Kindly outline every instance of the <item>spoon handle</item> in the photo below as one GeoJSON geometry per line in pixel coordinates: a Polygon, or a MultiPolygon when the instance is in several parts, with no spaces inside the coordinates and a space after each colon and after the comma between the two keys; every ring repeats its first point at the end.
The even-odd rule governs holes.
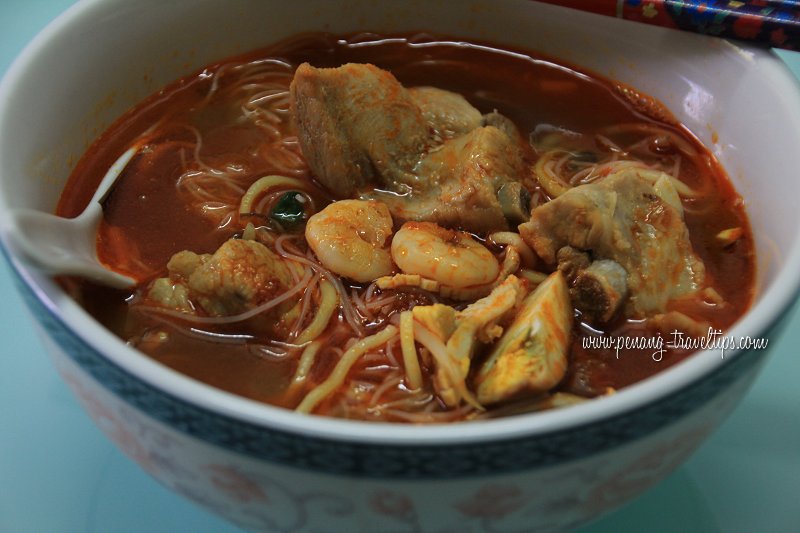
{"type": "Polygon", "coordinates": [[[40,270],[54,275],[61,274],[81,276],[114,288],[125,288],[135,285],[136,280],[113,271],[102,265],[98,259],[96,249],[97,229],[103,215],[102,203],[127,165],[139,149],[138,143],[127,150],[111,165],[84,211],[77,217],[70,219],[31,209],[13,209],[6,212],[8,243],[28,262],[40,270]]]}
{"type": "Polygon", "coordinates": [[[136,144],[124,152],[109,168],[97,188],[92,198],[89,203],[89,207],[95,204],[101,205],[113,187],[122,172],[139,149],[139,145],[136,144]]]}
{"type": "Polygon", "coordinates": [[[106,268],[99,263],[95,251],[96,230],[102,213],[101,204],[93,203],[78,218],[67,219],[39,211],[26,209],[16,209],[8,213],[9,221],[8,242],[26,261],[40,270],[55,275],[75,275],[87,278],[105,285],[117,288],[127,288],[135,284],[135,280],[106,268]]]}

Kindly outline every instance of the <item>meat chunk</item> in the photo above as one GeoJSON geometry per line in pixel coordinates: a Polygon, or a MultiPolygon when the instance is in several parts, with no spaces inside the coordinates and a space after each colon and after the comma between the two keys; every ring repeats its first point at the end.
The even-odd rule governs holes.
{"type": "MultiPolygon", "coordinates": [[[[705,268],[692,249],[687,228],[679,212],[659,195],[650,183],[634,174],[622,173],[612,175],[600,182],[576,187],[533,211],[530,222],[520,225],[520,234],[545,262],[555,264],[559,250],[567,246],[586,252],[593,261],[609,259],[626,272],[626,283],[629,296],[624,310],[629,317],[643,317],[663,312],[668,301],[697,290],[703,284],[705,268]]],[[[622,284],[612,281],[620,272],[607,263],[594,269],[586,283],[588,288],[601,286],[604,298],[622,289],[622,284]]]]}
{"type": "Polygon", "coordinates": [[[241,313],[286,291],[291,285],[292,278],[288,268],[282,259],[263,245],[255,241],[236,239],[232,239],[227,241],[206,261],[191,273],[188,278],[188,287],[204,310],[211,315],[223,316],[241,313]]]}
{"type": "Polygon", "coordinates": [[[408,90],[411,97],[420,109],[427,123],[439,140],[451,139],[466,134],[482,125],[482,117],[479,111],[475,108],[460,94],[433,87],[415,87],[408,90]]]}
{"type": "Polygon", "coordinates": [[[184,250],[173,255],[168,263],[167,267],[171,277],[176,277],[184,279],[188,279],[192,273],[205,263],[212,258],[212,254],[197,254],[188,250],[184,250]]]}
{"type": "MultiPolygon", "coordinates": [[[[527,204],[529,194],[519,183],[518,179],[523,172],[523,163],[517,145],[501,131],[494,127],[479,127],[460,137],[448,141],[425,157],[414,171],[422,177],[419,186],[411,195],[401,196],[389,194],[371,193],[366,196],[379,199],[388,205],[394,216],[402,220],[431,221],[448,228],[458,228],[478,233],[483,233],[508,229],[507,206],[515,202],[521,206],[527,204]],[[511,199],[501,203],[502,191],[506,191],[511,199]]],[[[524,208],[520,207],[517,211],[508,211],[510,216],[524,208]]]]}
{"type": "Polygon", "coordinates": [[[151,285],[148,292],[148,298],[164,307],[186,313],[193,314],[195,309],[190,299],[189,291],[185,284],[167,277],[156,279],[151,285]]]}
{"type": "Polygon", "coordinates": [[[558,250],[557,255],[558,268],[562,273],[568,282],[572,282],[580,272],[589,267],[591,260],[588,253],[582,252],[570,246],[566,246],[558,250]]]}
{"type": "Polygon", "coordinates": [[[421,110],[403,86],[388,72],[369,64],[346,64],[340,67],[319,69],[305,63],[297,69],[290,88],[292,112],[296,122],[300,144],[304,155],[315,177],[332,192],[342,198],[349,197],[372,180],[384,185],[411,184],[416,180],[411,171],[430,142],[429,128],[421,110]]]}
{"type": "Polygon", "coordinates": [[[608,322],[615,314],[628,295],[627,280],[627,272],[615,261],[603,259],[592,262],[588,253],[578,251],[570,246],[565,246],[557,252],[558,269],[563,273],[570,287],[570,294],[573,306],[581,311],[583,315],[583,319],[589,322],[608,322]]]}
{"type": "MultiPolygon", "coordinates": [[[[167,265],[171,277],[155,280],[147,296],[165,306],[185,311],[200,308],[209,316],[228,316],[242,313],[267,301],[288,290],[292,283],[292,276],[284,261],[265,246],[255,241],[236,239],[229,239],[213,255],[205,254],[200,255],[186,250],[175,254],[167,265]]],[[[286,308],[279,308],[277,312],[286,312],[286,308]]]]}
{"type": "Polygon", "coordinates": [[[291,99],[302,150],[315,176],[337,196],[380,200],[387,204],[396,220],[433,221],[443,226],[481,233],[508,229],[510,220],[515,225],[528,219],[528,192],[519,182],[525,170],[514,124],[495,113],[491,120],[504,127],[481,126],[486,119],[459,94],[432,87],[404,88],[391,74],[371,65],[347,64],[335,69],[318,69],[304,63],[298,68],[291,86],[291,99]],[[512,139],[504,130],[512,131],[512,139]]]}
{"type": "MultiPolygon", "coordinates": [[[[431,215],[436,222],[446,226],[459,226],[473,231],[484,232],[507,229],[508,225],[498,194],[503,187],[513,183],[519,185],[519,178],[523,171],[523,162],[516,143],[500,130],[492,126],[475,129],[463,136],[445,143],[440,149],[430,154],[421,164],[421,174],[426,176],[437,205],[431,215]]],[[[519,198],[524,187],[517,189],[519,198]]]]}
{"type": "Polygon", "coordinates": [[[593,261],[587,268],[578,272],[571,284],[570,289],[573,305],[582,312],[585,318],[591,322],[608,322],[615,314],[628,295],[627,278],[627,272],[615,261],[607,259],[593,261]]]}
{"type": "Polygon", "coordinates": [[[511,140],[518,142],[523,142],[522,137],[517,127],[512,120],[496,111],[482,115],[481,125],[486,126],[493,126],[504,132],[511,140]]]}

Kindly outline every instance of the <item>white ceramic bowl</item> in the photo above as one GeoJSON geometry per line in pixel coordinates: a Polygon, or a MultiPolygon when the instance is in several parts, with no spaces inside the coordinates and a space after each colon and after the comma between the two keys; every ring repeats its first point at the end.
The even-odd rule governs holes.
{"type": "MultiPolygon", "coordinates": [[[[26,267],[9,247],[7,220],[0,218],[3,246],[57,368],[100,427],[134,460],[166,485],[249,529],[339,531],[422,530],[426,531],[525,530],[569,528],[621,504],[659,480],[681,463],[736,405],[764,360],[764,351],[703,352],[653,378],[608,397],[567,409],[477,423],[422,427],[351,422],[299,415],[232,396],[176,373],[135,352],[95,322],[50,279],[26,267]]],[[[280,1],[94,0],[79,3],[45,29],[17,59],[0,86],[0,217],[10,206],[52,210],[72,166],[98,134],[126,109],[170,81],[208,63],[304,31],[431,31],[538,50],[632,85],[662,100],[720,159],[746,201],[757,245],[759,292],[756,304],[735,327],[732,336],[771,337],[780,330],[780,319],[796,295],[800,279],[799,184],[790,171],[800,167],[800,95],[792,77],[772,53],[720,40],[586,15],[526,1],[379,2],[364,0],[285,2],[280,1]]]]}

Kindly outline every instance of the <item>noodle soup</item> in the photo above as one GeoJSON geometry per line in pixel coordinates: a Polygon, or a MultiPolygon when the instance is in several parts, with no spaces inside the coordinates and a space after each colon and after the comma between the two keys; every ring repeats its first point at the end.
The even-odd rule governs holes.
{"type": "Polygon", "coordinates": [[[214,386],[258,401],[328,416],[399,422],[449,422],[557,407],[608,394],[683,360],[690,352],[671,348],[655,359],[652,348],[618,349],[586,341],[599,338],[666,339],[676,330],[690,337],[731,326],[751,302],[754,282],[753,243],[742,202],[717,162],[659,103],[625,86],[530,53],[421,35],[401,36],[312,34],[217,63],[172,84],[126,113],[90,148],[73,173],[57,210],[64,217],[79,213],[110,164],[131,145],[140,147],[108,198],[98,238],[98,255],[106,265],[139,280],[134,290],[116,291],[71,278],[62,282],[86,309],[124,340],[157,361],[214,386]]]}

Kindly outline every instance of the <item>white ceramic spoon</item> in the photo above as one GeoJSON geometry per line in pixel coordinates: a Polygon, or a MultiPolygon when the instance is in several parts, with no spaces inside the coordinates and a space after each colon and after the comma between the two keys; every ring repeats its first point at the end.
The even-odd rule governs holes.
{"type": "Polygon", "coordinates": [[[6,214],[9,220],[7,237],[10,245],[20,252],[20,256],[32,266],[50,274],[63,274],[81,276],[104,285],[119,288],[126,288],[135,284],[136,280],[113,271],[107,268],[99,262],[96,252],[96,237],[98,226],[103,214],[102,203],[125,167],[138,150],[138,146],[134,146],[121,155],[110,167],[84,211],[75,218],[70,219],[30,209],[19,209],[11,210],[6,214]]]}

